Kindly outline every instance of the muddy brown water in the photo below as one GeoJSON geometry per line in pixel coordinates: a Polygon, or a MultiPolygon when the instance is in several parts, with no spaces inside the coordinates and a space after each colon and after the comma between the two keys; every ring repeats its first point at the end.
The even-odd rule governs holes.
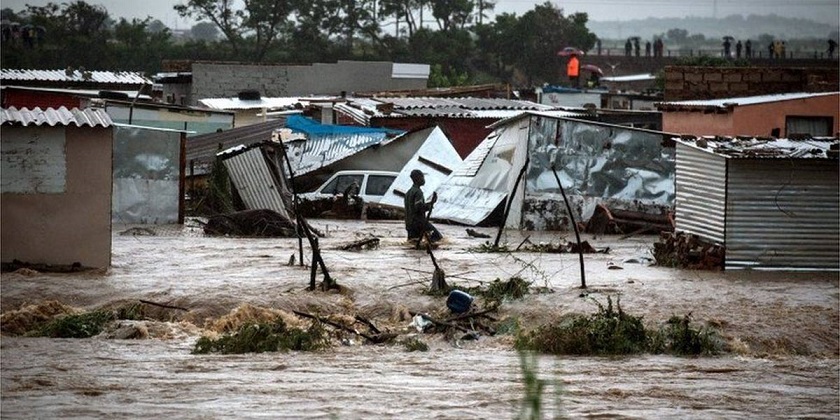
{"type": "MultiPolygon", "coordinates": [[[[514,418],[519,414],[525,390],[519,356],[512,348],[510,334],[467,341],[440,335],[421,335],[411,328],[407,311],[441,311],[444,300],[422,294],[433,269],[428,256],[405,245],[400,223],[316,220],[312,224],[329,234],[320,242],[331,274],[349,293],[307,292],[309,269],[286,265],[297,249],[296,239],[210,238],[192,226],[151,227],[159,236],[122,236],[127,226],[114,226],[113,265],[108,271],[71,274],[3,273],[0,286],[2,313],[53,300],[83,311],[142,299],[188,308],[164,312],[172,318],[141,322],[148,331],[147,339],[119,340],[99,336],[89,339],[24,338],[4,334],[0,340],[0,412],[3,418],[128,418],[162,416],[178,418],[453,418],[514,418]],[[235,355],[191,355],[192,346],[200,335],[217,332],[220,319],[246,307],[362,315],[375,321],[383,329],[421,338],[431,346],[429,352],[408,352],[400,345],[366,345],[345,333],[329,350],[312,353],[274,353],[235,355]],[[381,238],[380,249],[360,252],[334,251],[334,247],[374,234],[381,238]]],[[[482,254],[468,251],[488,239],[468,238],[463,227],[439,225],[447,239],[435,254],[450,283],[467,285],[519,276],[551,291],[504,304],[500,316],[516,316],[524,326],[537,326],[568,312],[593,313],[597,308],[592,301],[620,297],[622,308],[653,325],[690,312],[694,322],[718,326],[731,351],[716,357],[633,356],[616,358],[539,356],[538,378],[545,380],[544,417],[671,418],[840,418],[840,334],[838,273],[690,271],[648,266],[653,237],[583,237],[597,248],[610,248],[610,253],[585,255],[587,296],[582,298],[577,254],[482,254]]],[[[573,234],[506,232],[502,241],[515,248],[528,234],[532,243],[574,240],[573,234]]],[[[494,236],[493,229],[477,229],[494,236]]]]}

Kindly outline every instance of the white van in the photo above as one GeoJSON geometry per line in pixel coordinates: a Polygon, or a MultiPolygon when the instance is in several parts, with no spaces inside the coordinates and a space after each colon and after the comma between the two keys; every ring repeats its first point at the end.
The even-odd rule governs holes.
{"type": "Polygon", "coordinates": [[[398,175],[398,172],[364,170],[344,170],[334,174],[329,179],[313,192],[298,195],[303,199],[310,200],[315,200],[331,198],[337,195],[343,195],[348,189],[355,182],[358,187],[358,195],[367,203],[378,203],[383,197],[391,185],[398,175]]]}

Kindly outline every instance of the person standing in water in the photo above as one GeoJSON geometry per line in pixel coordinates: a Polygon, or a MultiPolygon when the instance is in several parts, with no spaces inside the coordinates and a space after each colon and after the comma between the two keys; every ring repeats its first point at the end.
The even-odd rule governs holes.
{"type": "Polygon", "coordinates": [[[438,230],[428,221],[428,214],[432,208],[437,199],[437,193],[433,193],[430,203],[425,202],[424,194],[421,188],[425,183],[425,178],[423,173],[419,170],[414,169],[410,175],[414,185],[407,191],[404,201],[405,215],[405,223],[408,239],[418,241],[422,240],[424,234],[428,234],[428,240],[433,243],[441,240],[442,236],[438,230]]]}

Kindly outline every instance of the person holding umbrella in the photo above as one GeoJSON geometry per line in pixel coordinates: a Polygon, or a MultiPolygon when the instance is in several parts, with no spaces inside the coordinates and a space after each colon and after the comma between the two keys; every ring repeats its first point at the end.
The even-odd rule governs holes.
{"type": "Polygon", "coordinates": [[[570,81],[571,86],[576,88],[580,87],[579,86],[580,62],[578,58],[576,53],[571,53],[567,66],[567,75],[570,81]]]}

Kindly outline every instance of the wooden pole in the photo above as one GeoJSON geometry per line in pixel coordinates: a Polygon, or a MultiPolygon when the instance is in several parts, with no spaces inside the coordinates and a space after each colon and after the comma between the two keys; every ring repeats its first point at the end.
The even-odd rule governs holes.
{"type": "Polygon", "coordinates": [[[583,253],[579,232],[572,210],[554,165],[550,167],[559,186],[567,211],[569,217],[574,230],[577,242],[579,255],[581,276],[581,289],[586,289],[585,272],[583,253]]]}

